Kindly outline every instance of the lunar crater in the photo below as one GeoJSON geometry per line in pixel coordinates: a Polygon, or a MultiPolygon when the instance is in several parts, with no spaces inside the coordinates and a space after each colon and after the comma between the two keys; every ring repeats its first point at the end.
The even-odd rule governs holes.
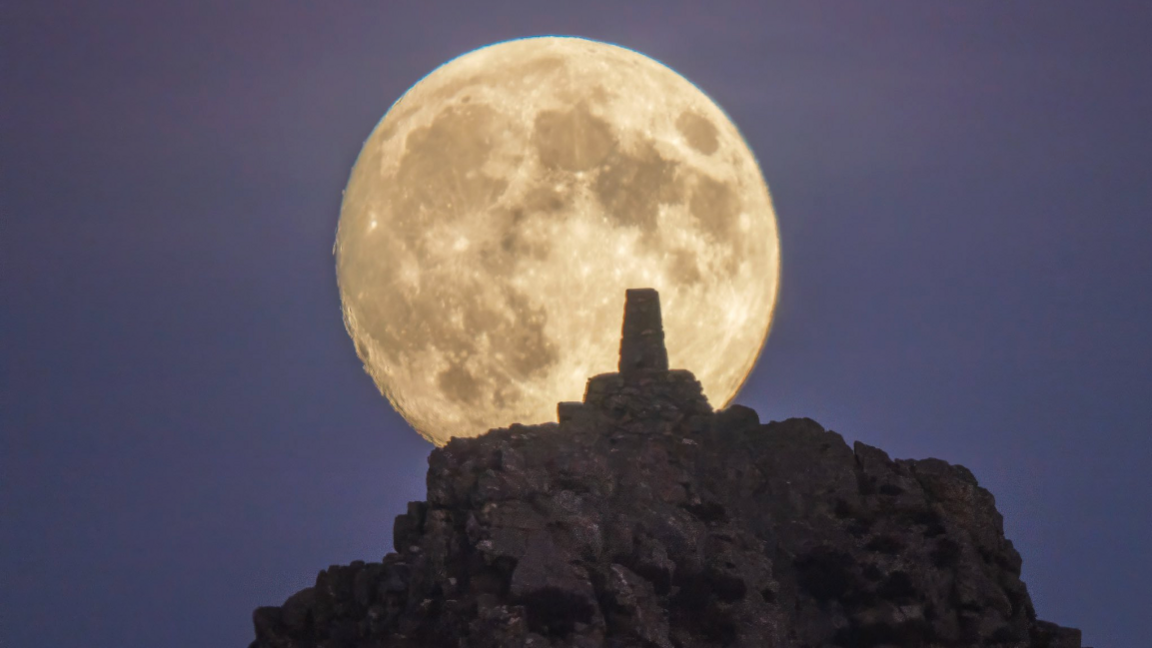
{"type": "Polygon", "coordinates": [[[695,112],[686,111],[681,113],[676,122],[677,128],[692,148],[706,155],[711,155],[717,151],[719,145],[717,128],[709,121],[695,112]]]}

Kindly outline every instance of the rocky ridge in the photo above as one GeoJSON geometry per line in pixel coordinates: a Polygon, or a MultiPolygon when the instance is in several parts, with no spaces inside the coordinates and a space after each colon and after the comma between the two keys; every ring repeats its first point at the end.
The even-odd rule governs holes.
{"type": "Polygon", "coordinates": [[[319,573],[315,585],[290,597],[282,606],[256,609],[254,648],[468,647],[473,648],[538,647],[607,648],[993,646],[1008,648],[1080,648],[1080,632],[1038,620],[1020,574],[1021,558],[1005,535],[993,498],[965,468],[936,459],[894,461],[883,451],[858,442],[853,446],[808,418],[761,424],[755,411],[739,405],[714,413],[691,372],[668,370],[656,291],[628,291],[619,372],[590,378],[583,403],[560,403],[558,423],[497,429],[477,438],[453,440],[429,456],[426,502],[413,502],[394,524],[394,550],[380,562],[333,566],[319,573]]]}

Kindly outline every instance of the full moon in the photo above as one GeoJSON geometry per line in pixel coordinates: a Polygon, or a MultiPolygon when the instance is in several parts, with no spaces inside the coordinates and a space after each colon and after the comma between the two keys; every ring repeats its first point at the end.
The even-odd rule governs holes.
{"type": "Polygon", "coordinates": [[[660,292],[670,367],[692,370],[715,408],[728,405],[755,364],[769,329],[778,288],[779,243],[772,201],[754,156],[726,114],[692,83],[659,62],[626,48],[578,38],[543,37],[502,42],[467,53],[437,68],[405,93],[389,110],[364,143],[344,193],[334,251],[345,325],[365,368],[383,394],[418,433],[436,445],[512,424],[555,421],[557,402],[581,400],[588,377],[616,370],[625,289],[651,287],[660,292]]]}

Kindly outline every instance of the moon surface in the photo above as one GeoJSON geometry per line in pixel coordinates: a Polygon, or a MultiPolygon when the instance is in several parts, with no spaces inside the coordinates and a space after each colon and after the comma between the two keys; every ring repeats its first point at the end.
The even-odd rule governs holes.
{"type": "Polygon", "coordinates": [[[578,38],[544,37],[502,42],[460,56],[427,75],[394,104],[363,145],[344,194],[334,251],[345,324],[366,370],[382,392],[418,433],[436,445],[511,424],[555,421],[557,402],[581,400],[588,377],[616,370],[625,288],[652,287],[660,292],[670,366],[694,371],[713,406],[727,406],[753,368],[770,326],[778,288],[779,246],[776,221],[768,190],[752,152],[722,110],[690,82],[657,61],[625,48],[578,38]]]}

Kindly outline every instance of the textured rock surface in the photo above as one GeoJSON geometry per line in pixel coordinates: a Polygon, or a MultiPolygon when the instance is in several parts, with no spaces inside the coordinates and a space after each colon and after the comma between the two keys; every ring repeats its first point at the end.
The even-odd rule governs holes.
{"type": "Polygon", "coordinates": [[[839,435],[806,418],[761,424],[755,411],[739,406],[713,413],[690,372],[643,369],[591,378],[584,403],[561,403],[560,423],[499,429],[479,438],[454,440],[429,456],[427,502],[412,502],[394,526],[394,549],[382,562],[334,566],[320,573],[315,584],[280,605],[255,610],[256,648],[396,646],[685,648],[711,646],[784,647],[978,646],[1079,648],[1080,632],[1037,620],[1020,572],[1021,558],[1006,537],[993,498],[965,468],[934,459],[892,461],[883,451],[860,443],[851,449],[839,435]]]}

